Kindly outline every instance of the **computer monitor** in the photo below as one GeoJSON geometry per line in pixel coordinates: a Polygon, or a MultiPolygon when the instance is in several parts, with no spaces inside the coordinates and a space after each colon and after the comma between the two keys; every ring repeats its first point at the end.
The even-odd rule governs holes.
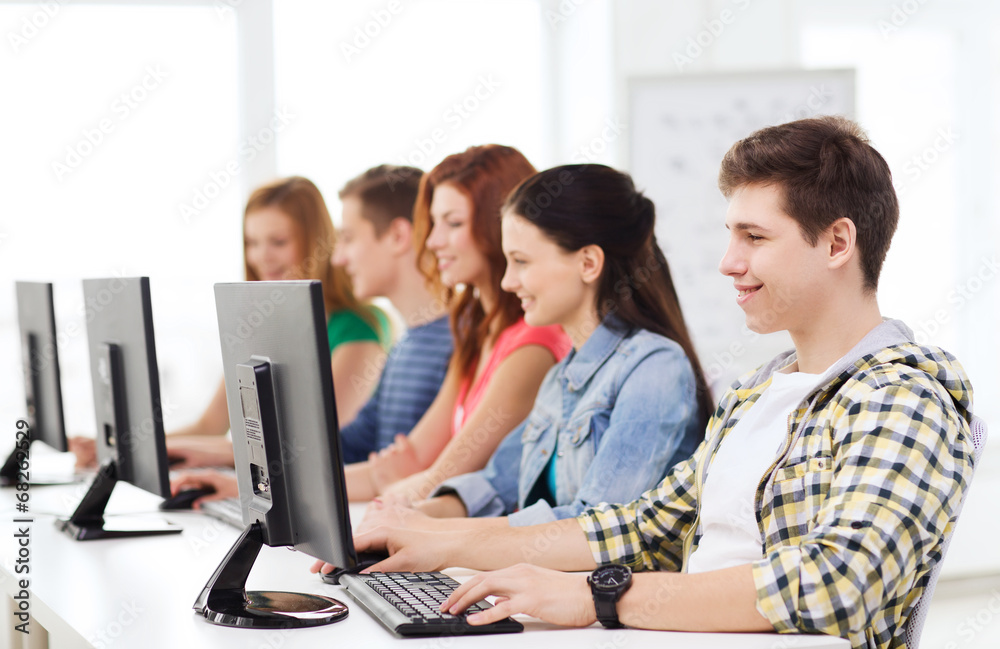
{"type": "Polygon", "coordinates": [[[158,368],[156,358],[149,281],[147,277],[117,278],[83,280],[87,322],[87,331],[97,432],[96,445],[101,466],[88,491],[71,517],[58,522],[62,529],[78,540],[85,540],[176,533],[182,530],[164,521],[118,517],[106,520],[104,516],[105,508],[116,483],[122,480],[160,496],[169,495],[168,468],[161,409],[158,368]]]}
{"type": "Polygon", "coordinates": [[[262,546],[288,546],[335,565],[356,568],[360,565],[353,546],[339,440],[321,283],[316,280],[217,284],[215,290],[228,405],[240,497],[246,529],[200,594],[193,608],[213,623],[230,626],[266,628],[328,624],[346,616],[347,608],[335,599],[299,593],[246,592],[246,578],[262,546]]]}
{"type": "MultiPolygon", "coordinates": [[[[68,450],[64,419],[53,300],[53,287],[51,283],[28,282],[19,281],[15,284],[23,369],[26,406],[26,418],[30,440],[43,442],[60,452],[68,450]]],[[[0,469],[0,484],[7,486],[21,482],[30,482],[30,475],[20,470],[16,448],[0,469]]]]}

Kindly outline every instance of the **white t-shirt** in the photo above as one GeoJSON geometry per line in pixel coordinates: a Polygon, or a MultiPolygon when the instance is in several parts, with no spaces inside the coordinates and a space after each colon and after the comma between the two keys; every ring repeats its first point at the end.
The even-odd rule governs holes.
{"type": "Polygon", "coordinates": [[[796,372],[788,374],[774,373],[768,387],[722,442],[710,466],[702,489],[700,516],[702,536],[686,567],[687,572],[692,573],[721,569],[752,562],[761,559],[763,541],[755,514],[755,496],[759,484],[782,448],[789,433],[788,417],[818,383],[822,375],[796,372]]]}

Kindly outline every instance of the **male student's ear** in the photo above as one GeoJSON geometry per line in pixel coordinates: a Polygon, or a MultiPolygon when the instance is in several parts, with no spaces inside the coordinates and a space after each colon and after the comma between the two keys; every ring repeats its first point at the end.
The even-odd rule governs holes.
{"type": "Polygon", "coordinates": [[[394,255],[402,255],[413,250],[414,245],[412,236],[413,232],[413,225],[409,220],[403,217],[396,217],[390,223],[383,237],[391,237],[391,249],[394,255]]]}
{"type": "Polygon", "coordinates": [[[857,232],[855,223],[850,218],[842,217],[831,224],[823,236],[829,255],[828,267],[832,270],[843,267],[856,253],[857,232]]]}

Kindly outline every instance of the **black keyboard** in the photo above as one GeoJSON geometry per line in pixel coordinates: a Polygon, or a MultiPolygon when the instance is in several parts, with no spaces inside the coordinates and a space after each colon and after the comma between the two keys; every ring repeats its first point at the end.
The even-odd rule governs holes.
{"type": "Polygon", "coordinates": [[[242,530],[246,527],[243,518],[242,506],[238,498],[229,498],[225,499],[213,500],[206,501],[201,504],[201,511],[206,514],[216,519],[242,530]]]}
{"type": "MultiPolygon", "coordinates": [[[[345,586],[351,595],[389,630],[403,636],[427,636],[513,633],[522,631],[524,626],[509,617],[491,624],[475,626],[468,624],[462,615],[457,616],[440,612],[440,606],[460,584],[441,572],[399,573],[346,574],[340,577],[340,583],[345,586]]],[[[483,600],[470,607],[466,613],[472,613],[492,608],[491,604],[483,600]]]]}

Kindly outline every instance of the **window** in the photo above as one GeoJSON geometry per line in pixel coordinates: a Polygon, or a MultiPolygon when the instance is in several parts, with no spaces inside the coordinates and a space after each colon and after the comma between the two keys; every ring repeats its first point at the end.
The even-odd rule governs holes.
{"type": "MultiPolygon", "coordinates": [[[[176,404],[199,409],[214,388],[219,376],[204,376],[204,359],[219,357],[212,282],[242,278],[240,223],[243,198],[236,178],[225,179],[219,171],[238,156],[236,17],[213,6],[77,5],[53,3],[0,4],[0,83],[9,90],[1,109],[5,125],[5,155],[0,158],[0,177],[7,179],[4,210],[0,214],[0,276],[9,279],[0,291],[0,327],[3,359],[20,359],[12,279],[54,281],[67,425],[71,434],[93,430],[94,423],[81,277],[150,275],[166,419],[186,414],[176,404]],[[181,205],[195,208],[185,215],[181,205]]],[[[21,375],[8,366],[0,376],[0,412],[23,413],[21,375]]]]}

